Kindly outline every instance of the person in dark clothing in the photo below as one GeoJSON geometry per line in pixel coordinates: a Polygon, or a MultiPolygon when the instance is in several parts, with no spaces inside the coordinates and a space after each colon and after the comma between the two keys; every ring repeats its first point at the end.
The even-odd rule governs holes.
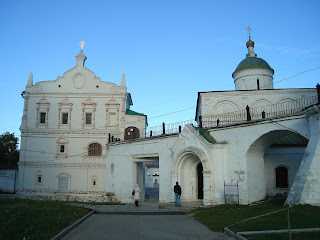
{"type": "Polygon", "coordinates": [[[180,201],[181,193],[182,193],[180,185],[179,185],[177,181],[175,187],[174,185],[175,200],[175,206],[182,206],[180,205],[180,201]]]}

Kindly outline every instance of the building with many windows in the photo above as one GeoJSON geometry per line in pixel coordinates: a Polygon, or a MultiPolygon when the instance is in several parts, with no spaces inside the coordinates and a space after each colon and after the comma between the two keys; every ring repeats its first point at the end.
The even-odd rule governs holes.
{"type": "MultiPolygon", "coordinates": [[[[120,87],[113,83],[101,81],[93,72],[83,66],[87,57],[81,51],[76,57],[76,66],[64,73],[63,77],[59,77],[54,81],[45,81],[34,84],[31,72],[24,93],[24,106],[21,127],[21,146],[17,190],[19,194],[34,195],[57,196],[66,192],[71,196],[89,196],[93,199],[97,197],[106,196],[106,146],[108,142],[139,138],[144,136],[147,122],[147,117],[130,109],[133,104],[131,96],[127,91],[124,73],[122,75],[120,87]]],[[[61,199],[66,197],[62,194],[61,199]]]]}
{"type": "Polygon", "coordinates": [[[176,131],[163,131],[161,135],[146,136],[146,116],[129,109],[132,104],[131,95],[127,92],[124,74],[120,86],[102,81],[84,66],[85,57],[82,51],[76,56],[77,65],[55,81],[33,83],[31,74],[23,96],[25,101],[21,127],[21,148],[17,189],[19,194],[25,195],[52,197],[58,199],[132,202],[132,187],[139,183],[141,191],[141,198],[143,202],[153,186],[153,200],[165,203],[174,202],[173,188],[177,180],[182,188],[181,202],[196,201],[205,205],[221,204],[235,197],[240,204],[248,204],[278,194],[288,196],[287,204],[312,203],[320,203],[319,181],[320,169],[320,129],[319,118],[320,86],[312,89],[274,89],[273,84],[274,71],[266,61],[256,55],[254,51],[254,43],[249,36],[247,44],[248,53],[233,72],[235,91],[199,92],[194,125],[190,124],[176,131]],[[152,186],[146,170],[146,163],[157,166],[157,183],[152,186]]]}

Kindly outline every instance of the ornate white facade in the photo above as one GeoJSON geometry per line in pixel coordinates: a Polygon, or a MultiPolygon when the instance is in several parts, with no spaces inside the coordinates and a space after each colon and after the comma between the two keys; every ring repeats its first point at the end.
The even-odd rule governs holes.
{"type": "Polygon", "coordinates": [[[173,187],[177,180],[182,188],[181,202],[198,201],[206,205],[221,204],[225,202],[225,184],[234,188],[237,184],[238,195],[240,204],[248,204],[277,194],[288,195],[287,204],[308,203],[312,204],[320,202],[320,185],[317,177],[320,173],[320,162],[318,157],[320,153],[319,130],[319,101],[316,89],[273,89],[273,70],[266,61],[257,58],[253,48],[254,44],[250,38],[247,44],[248,52],[247,56],[238,66],[233,74],[236,91],[199,92],[198,97],[196,115],[195,119],[198,123],[199,127],[188,125],[179,133],[138,140],[133,142],[120,142],[107,145],[107,163],[106,188],[108,192],[113,192],[118,200],[122,202],[131,202],[130,191],[137,181],[144,193],[145,180],[143,176],[144,162],[149,161],[159,161],[159,171],[161,177],[159,183],[159,202],[166,203],[174,201],[173,187]],[[127,178],[116,177],[123,173],[127,178]],[[121,166],[129,166],[126,170],[121,166]]]}
{"type": "Polygon", "coordinates": [[[69,198],[85,196],[93,199],[106,196],[106,187],[105,183],[106,173],[106,146],[108,142],[141,137],[145,136],[146,116],[130,110],[132,104],[131,95],[127,91],[124,74],[122,75],[120,87],[113,83],[101,81],[93,72],[83,66],[87,57],[81,51],[76,57],[76,66],[64,73],[63,77],[59,77],[54,81],[46,81],[33,84],[32,74],[30,74],[26,88],[23,94],[25,100],[21,128],[21,147],[17,188],[18,193],[33,195],[57,196],[61,195],[61,199],[65,199],[64,193],[68,193],[69,198]]]}
{"type": "Polygon", "coordinates": [[[273,69],[254,53],[254,43],[249,39],[247,56],[238,66],[233,74],[236,91],[198,92],[197,108],[195,118],[199,126],[188,125],[179,133],[145,138],[146,116],[130,110],[131,96],[127,92],[124,75],[120,86],[102,81],[83,65],[86,58],[82,52],[76,56],[77,65],[55,81],[41,82],[33,85],[31,74],[24,94],[25,102],[21,127],[21,150],[17,190],[19,194],[50,197],[60,199],[132,202],[131,192],[134,185],[138,183],[141,189],[141,199],[143,202],[146,184],[145,162],[159,161],[159,202],[166,203],[174,201],[173,187],[178,180],[182,188],[182,202],[198,201],[206,205],[225,203],[225,184],[233,186],[238,185],[238,195],[240,204],[246,204],[263,199],[268,196],[279,194],[288,195],[287,204],[320,203],[320,184],[317,178],[320,174],[320,152],[319,103],[320,87],[317,95],[317,89],[273,89],[273,69]],[[110,142],[110,135],[119,140],[110,142]]]}

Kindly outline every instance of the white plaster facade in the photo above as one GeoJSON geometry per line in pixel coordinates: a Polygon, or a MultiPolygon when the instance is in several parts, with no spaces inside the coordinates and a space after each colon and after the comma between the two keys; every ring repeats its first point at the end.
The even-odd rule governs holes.
{"type": "Polygon", "coordinates": [[[15,186],[16,174],[16,170],[0,170],[0,192],[10,193],[14,193],[15,191],[15,186]]]}
{"type": "Polygon", "coordinates": [[[187,125],[181,133],[145,138],[146,116],[130,110],[131,98],[126,89],[124,75],[120,86],[110,83],[103,82],[83,66],[85,58],[82,52],[76,57],[77,65],[55,81],[41,82],[34,85],[30,76],[24,95],[25,101],[21,130],[21,151],[19,167],[18,194],[52,196],[59,199],[81,198],[87,200],[119,201],[125,203],[133,202],[131,193],[134,185],[138,183],[141,189],[141,198],[143,202],[146,185],[145,162],[158,161],[160,174],[159,185],[159,202],[166,203],[174,201],[173,187],[178,180],[182,188],[181,202],[199,201],[206,205],[220,204],[224,203],[224,184],[239,185],[239,204],[247,204],[263,199],[269,195],[288,194],[287,204],[320,203],[319,178],[320,173],[319,112],[312,104],[318,104],[316,89],[273,89],[273,69],[263,60],[257,59],[253,49],[253,43],[249,38],[247,60],[242,61],[233,74],[236,91],[202,92],[198,94],[197,108],[195,118],[201,127],[187,125]],[[289,145],[274,147],[274,143],[291,134],[302,139],[302,146],[289,145]],[[283,187],[277,187],[277,177],[276,170],[280,167],[286,168],[288,184],[283,187]],[[99,156],[89,156],[91,144],[99,144],[101,148],[99,156]],[[240,123],[247,107],[251,110],[250,120],[240,123]],[[208,125],[213,119],[221,122],[224,126],[208,125]],[[109,143],[109,133],[121,141],[109,143]],[[87,114],[91,114],[91,123],[86,125],[87,114]],[[300,99],[304,99],[308,104],[302,106],[300,99]],[[284,113],[278,118],[274,113],[284,113]],[[141,137],[129,141],[133,136],[141,137]],[[261,119],[262,111],[266,115],[261,119]]]}
{"type": "MultiPolygon", "coordinates": [[[[233,184],[239,183],[239,204],[248,204],[263,199],[268,195],[288,193],[296,180],[296,176],[301,173],[300,169],[306,157],[311,162],[317,165],[319,160],[313,157],[312,161],[305,153],[310,147],[318,144],[318,140],[312,140],[313,126],[309,124],[320,115],[309,118],[304,115],[277,119],[271,121],[251,122],[246,124],[221,128],[214,128],[206,130],[216,139],[213,143],[208,141],[191,125],[186,125],[181,134],[155,137],[151,139],[145,139],[129,142],[120,142],[108,144],[107,161],[106,187],[108,192],[114,192],[117,199],[122,202],[129,203],[133,200],[130,195],[133,186],[137,181],[142,189],[145,185],[138,172],[139,163],[155,158],[159,161],[159,171],[161,176],[159,184],[159,202],[166,203],[174,201],[173,187],[178,180],[182,188],[181,202],[199,201],[197,175],[197,166],[200,162],[203,167],[203,197],[200,201],[206,205],[224,204],[224,183],[233,184]],[[270,147],[274,141],[293,132],[297,132],[302,136],[309,139],[308,147],[278,148],[270,147]],[[284,165],[289,168],[289,187],[285,189],[275,188],[275,167],[284,165]],[[122,166],[129,166],[124,170],[122,166]]],[[[301,199],[300,203],[319,203],[319,183],[314,180],[308,184],[313,184],[312,191],[308,191],[307,194],[312,194],[313,198],[301,199]]],[[[313,174],[318,172],[320,168],[316,168],[303,172],[307,176],[316,178],[313,174]]],[[[299,191],[306,190],[303,185],[299,191]]]]}
{"type": "Polygon", "coordinates": [[[64,73],[63,77],[59,77],[54,81],[45,81],[34,84],[31,73],[24,93],[24,107],[21,128],[21,144],[19,168],[19,175],[17,183],[17,190],[19,194],[26,195],[60,196],[60,199],[73,198],[90,200],[98,198],[102,199],[106,198],[106,187],[105,183],[106,173],[106,144],[113,140],[124,140],[126,129],[135,129],[140,136],[144,137],[146,125],[146,116],[130,110],[132,104],[131,95],[127,91],[124,73],[122,77],[120,87],[113,83],[101,81],[93,72],[83,66],[87,57],[81,51],[76,57],[76,66],[64,73]]]}
{"type": "Polygon", "coordinates": [[[239,184],[239,204],[248,204],[263,199],[269,195],[288,194],[287,204],[310,203],[320,203],[319,179],[319,151],[319,112],[312,106],[317,103],[317,89],[273,89],[273,69],[262,59],[257,59],[249,39],[247,60],[242,61],[233,74],[236,91],[199,92],[198,97],[196,115],[195,119],[204,130],[189,125],[184,128],[182,132],[175,135],[162,136],[130,142],[121,142],[107,145],[107,162],[106,187],[108,192],[113,192],[118,200],[122,202],[131,202],[130,191],[137,181],[143,189],[145,185],[144,180],[140,175],[141,162],[147,161],[151,158],[159,162],[160,181],[159,202],[167,203],[174,201],[173,187],[176,181],[180,183],[182,190],[181,202],[200,201],[205,205],[220,204],[224,203],[224,184],[239,184]],[[274,147],[274,143],[293,134],[302,140],[302,147],[290,143],[274,147]],[[287,185],[279,187],[276,182],[277,168],[285,168],[287,172],[287,185]],[[251,109],[250,121],[239,124],[247,107],[251,109]],[[224,127],[211,126],[206,123],[218,119],[222,123],[227,122],[224,127]],[[124,165],[130,167],[125,171],[126,179],[119,177],[124,165]],[[283,117],[276,117],[275,112],[281,112],[283,117]],[[202,171],[197,170],[200,163],[202,167],[202,171]],[[302,109],[309,106],[308,111],[302,109]],[[261,116],[264,111],[265,117],[261,116]]]}

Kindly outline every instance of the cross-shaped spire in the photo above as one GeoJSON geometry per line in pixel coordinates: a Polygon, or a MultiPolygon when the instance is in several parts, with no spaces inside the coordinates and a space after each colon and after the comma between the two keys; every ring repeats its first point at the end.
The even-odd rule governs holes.
{"type": "Polygon", "coordinates": [[[249,40],[251,36],[250,34],[252,29],[249,25],[246,29],[247,30],[249,35],[249,40]]]}
{"type": "Polygon", "coordinates": [[[83,48],[86,43],[82,40],[79,44],[81,47],[81,53],[83,50],[83,48]]]}

